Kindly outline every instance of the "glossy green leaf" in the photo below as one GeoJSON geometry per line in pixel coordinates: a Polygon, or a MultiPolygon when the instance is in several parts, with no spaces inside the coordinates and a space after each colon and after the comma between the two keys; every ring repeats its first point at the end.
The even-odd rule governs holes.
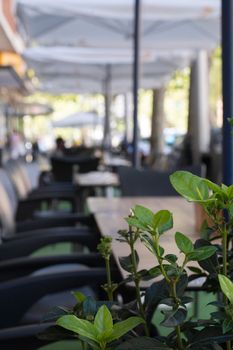
{"type": "Polygon", "coordinates": [[[162,273],[161,274],[161,270],[160,266],[155,266],[157,267],[154,267],[148,270],[148,274],[153,278],[160,276],[162,273]]]}
{"type": "Polygon", "coordinates": [[[107,306],[106,305],[102,305],[99,309],[95,317],[94,322],[94,326],[99,334],[101,334],[107,332],[111,332],[113,328],[113,323],[112,316],[107,306]]]}
{"type": "Polygon", "coordinates": [[[203,180],[211,190],[215,193],[221,194],[222,196],[223,192],[223,191],[220,186],[214,183],[208,179],[204,178],[206,179],[203,179],[203,180]]]}
{"type": "Polygon", "coordinates": [[[98,333],[97,332],[93,324],[89,321],[80,319],[73,315],[65,315],[67,316],[63,316],[57,320],[56,324],[64,328],[80,335],[91,339],[95,341],[97,340],[98,333]]]}
{"type": "Polygon", "coordinates": [[[142,223],[148,226],[152,226],[153,222],[153,216],[154,216],[153,212],[149,209],[143,206],[137,205],[133,208],[133,212],[136,218],[142,223]]]}
{"type": "Polygon", "coordinates": [[[173,217],[171,212],[167,210],[159,210],[153,217],[153,227],[156,231],[157,229],[160,235],[161,234],[170,229],[173,227],[173,217]]]}
{"type": "Polygon", "coordinates": [[[233,202],[228,208],[228,212],[231,219],[233,218],[233,202]]]}
{"type": "Polygon", "coordinates": [[[197,274],[202,274],[203,272],[201,269],[193,266],[188,266],[188,268],[192,273],[197,274]]]}
{"type": "Polygon", "coordinates": [[[211,201],[216,199],[211,199],[209,193],[209,188],[205,182],[202,178],[192,174],[192,173],[185,171],[177,171],[170,175],[170,179],[171,183],[177,192],[180,194],[189,201],[198,202],[203,202],[203,203],[211,201]]]}
{"type": "MultiPolygon", "coordinates": [[[[210,274],[214,274],[218,273],[219,269],[219,262],[217,254],[217,249],[216,252],[208,258],[199,262],[199,264],[203,270],[208,272],[210,274]]],[[[194,245],[195,249],[199,249],[199,248],[208,246],[212,246],[212,244],[207,240],[202,239],[198,239],[195,243],[194,245]]]]}
{"type": "Polygon", "coordinates": [[[115,340],[121,337],[137,326],[142,323],[144,323],[144,321],[142,318],[138,317],[131,317],[123,321],[116,323],[113,325],[113,329],[111,335],[110,334],[107,340],[108,340],[108,342],[115,340]]]}
{"type": "Polygon", "coordinates": [[[194,249],[192,241],[186,236],[183,234],[179,232],[176,232],[175,235],[175,239],[177,246],[180,250],[182,252],[185,254],[191,253],[193,250],[194,249]]]}
{"type": "Polygon", "coordinates": [[[228,332],[233,330],[233,321],[230,319],[225,319],[223,322],[222,326],[223,334],[229,333],[228,332]]]}
{"type": "Polygon", "coordinates": [[[72,293],[75,298],[77,302],[78,303],[82,303],[86,298],[86,296],[82,293],[78,291],[76,291],[72,292],[72,293]]]}
{"type": "Polygon", "coordinates": [[[125,219],[129,226],[137,228],[143,230],[147,230],[147,226],[146,225],[141,223],[136,217],[129,217],[125,218],[125,219]]]}
{"type": "Polygon", "coordinates": [[[152,252],[154,254],[156,254],[157,248],[156,250],[157,245],[150,235],[146,234],[142,234],[144,235],[141,235],[141,239],[142,243],[146,246],[148,250],[152,252]]]}
{"type": "Polygon", "coordinates": [[[173,264],[176,263],[176,262],[178,258],[176,255],[172,254],[168,254],[164,256],[164,260],[166,260],[171,263],[173,264]]]}
{"type": "Polygon", "coordinates": [[[161,322],[161,326],[162,325],[166,327],[175,327],[182,324],[185,320],[187,315],[187,310],[184,308],[179,307],[177,310],[171,311],[165,313],[165,317],[164,321],[161,322]]]}
{"type": "MultiPolygon", "coordinates": [[[[121,266],[124,270],[128,272],[132,272],[133,271],[132,254],[129,254],[131,255],[125,257],[121,257],[119,258],[119,262],[121,266]]],[[[139,259],[139,258],[138,254],[136,250],[134,250],[135,253],[136,267],[138,267],[139,259]]]]}
{"type": "Polygon", "coordinates": [[[232,185],[228,187],[227,190],[227,194],[229,199],[232,199],[233,197],[233,185],[232,185]]]}
{"type": "Polygon", "coordinates": [[[212,256],[216,252],[217,248],[214,246],[204,246],[196,249],[192,252],[187,255],[189,261],[201,261],[206,259],[212,256]]]}
{"type": "Polygon", "coordinates": [[[229,278],[223,275],[219,274],[218,277],[221,289],[224,294],[229,300],[232,305],[233,305],[233,284],[229,278]]]}

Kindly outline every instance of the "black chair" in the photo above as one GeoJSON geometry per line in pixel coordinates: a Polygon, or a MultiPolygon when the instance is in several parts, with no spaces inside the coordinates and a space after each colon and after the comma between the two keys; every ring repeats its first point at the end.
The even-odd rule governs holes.
{"type": "MultiPolygon", "coordinates": [[[[122,196],[177,196],[178,194],[172,186],[170,182],[169,177],[174,171],[162,171],[146,170],[142,169],[138,170],[131,167],[125,167],[123,166],[118,168],[118,171],[122,196]]],[[[186,170],[200,176],[203,175],[203,167],[200,165],[193,166],[182,168],[182,170],[186,170]]]]}
{"type": "Polygon", "coordinates": [[[96,170],[99,164],[100,160],[100,158],[92,156],[92,157],[81,156],[77,157],[71,157],[66,156],[68,157],[51,157],[52,172],[53,174],[54,180],[58,182],[63,182],[67,181],[72,183],[73,179],[74,167],[76,167],[79,173],[84,173],[96,170]]]}
{"type": "Polygon", "coordinates": [[[9,280],[1,283],[0,288],[0,308],[3,316],[0,320],[0,328],[5,328],[17,326],[21,324],[31,324],[40,322],[42,317],[54,306],[62,306],[71,307],[70,302],[76,303],[71,294],[71,298],[67,303],[67,292],[82,288],[84,294],[101,296],[101,284],[105,283],[106,279],[106,273],[104,268],[89,268],[85,266],[71,264],[73,265],[64,265],[62,271],[60,265],[56,272],[56,266],[40,270],[31,275],[9,280]],[[54,295],[59,292],[66,292],[66,296],[62,295],[63,300],[59,301],[60,296],[54,295]],[[52,304],[53,297],[57,299],[56,304],[52,304]],[[40,301],[40,305],[36,304],[40,300],[47,297],[50,301],[44,299],[40,301]],[[52,294],[54,296],[48,296],[52,294]]]}
{"type": "MultiPolygon", "coordinates": [[[[29,164],[19,160],[10,160],[3,166],[7,174],[4,176],[10,178],[17,196],[18,201],[23,202],[18,206],[20,211],[18,215],[18,219],[27,215],[30,208],[20,208],[24,204],[26,200],[34,200],[34,206],[37,200],[37,210],[40,210],[41,206],[41,203],[46,203],[50,205],[56,201],[56,203],[62,200],[68,201],[71,207],[71,211],[75,212],[77,208],[77,200],[78,194],[77,187],[69,183],[50,183],[46,185],[41,186],[39,183],[40,171],[38,165],[35,163],[29,163],[29,164]]],[[[1,176],[6,183],[4,177],[1,173],[1,176]]]]}

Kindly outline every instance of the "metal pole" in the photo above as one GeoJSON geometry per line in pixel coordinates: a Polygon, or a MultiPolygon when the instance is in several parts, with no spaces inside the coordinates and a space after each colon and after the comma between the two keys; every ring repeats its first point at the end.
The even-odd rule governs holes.
{"type": "Polygon", "coordinates": [[[104,149],[109,150],[110,148],[111,141],[110,128],[110,117],[111,97],[111,72],[111,67],[112,66],[108,65],[106,67],[106,71],[105,90],[105,115],[104,128],[103,147],[104,149]]]}
{"type": "Polygon", "coordinates": [[[125,144],[128,144],[129,140],[129,123],[128,106],[128,95],[126,92],[124,95],[124,113],[125,129],[125,133],[124,138],[125,144]]]}
{"type": "Polygon", "coordinates": [[[233,137],[231,133],[231,127],[227,119],[233,116],[233,51],[233,2],[231,1],[222,0],[222,71],[223,99],[223,135],[222,150],[223,172],[223,184],[229,185],[233,184],[233,137]]]}
{"type": "Polygon", "coordinates": [[[140,9],[141,3],[140,5],[140,0],[135,0],[134,24],[134,52],[133,75],[133,107],[134,105],[133,114],[133,150],[132,161],[134,168],[138,168],[140,164],[139,164],[138,141],[138,100],[139,78],[139,68],[140,64],[139,60],[140,46],[140,9]]]}

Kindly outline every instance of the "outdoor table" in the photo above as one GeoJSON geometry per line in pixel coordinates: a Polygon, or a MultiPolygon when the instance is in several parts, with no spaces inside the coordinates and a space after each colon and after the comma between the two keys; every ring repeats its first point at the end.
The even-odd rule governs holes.
{"type": "Polygon", "coordinates": [[[109,187],[115,187],[119,185],[119,179],[117,174],[111,172],[103,171],[93,171],[88,173],[82,174],[76,174],[75,177],[75,183],[81,187],[100,187],[104,188],[109,187]]]}
{"type": "Polygon", "coordinates": [[[81,210],[84,209],[84,205],[88,196],[94,192],[98,196],[103,196],[110,197],[114,195],[113,188],[117,188],[119,185],[119,179],[117,174],[111,172],[103,171],[93,171],[86,173],[82,174],[78,174],[78,173],[74,175],[74,183],[79,186],[80,192],[80,206],[81,210]]]}
{"type": "MultiPolygon", "coordinates": [[[[126,278],[128,273],[122,269],[119,263],[119,257],[129,255],[130,253],[129,246],[116,240],[120,237],[118,234],[118,230],[123,229],[127,229],[127,223],[123,218],[130,214],[130,209],[137,204],[147,207],[153,211],[156,212],[162,209],[168,209],[173,213],[174,227],[173,229],[163,234],[160,241],[165,250],[166,253],[179,254],[179,250],[176,246],[174,239],[174,235],[176,231],[182,232],[186,235],[193,241],[200,238],[195,226],[195,211],[193,203],[189,203],[180,197],[121,197],[117,198],[88,198],[87,202],[90,212],[94,214],[95,219],[102,236],[110,236],[113,238],[112,247],[113,254],[123,277],[126,278]]],[[[156,259],[148,249],[144,247],[139,240],[136,244],[136,249],[138,252],[140,258],[139,269],[148,269],[158,264],[157,263],[156,259]]],[[[142,287],[147,285],[152,281],[142,282],[142,287]]],[[[182,254],[180,254],[180,259],[182,259],[182,254]]],[[[197,264],[192,263],[192,266],[197,264]]]]}
{"type": "Polygon", "coordinates": [[[131,162],[130,161],[126,159],[121,157],[111,156],[104,156],[103,160],[103,164],[108,168],[114,171],[120,166],[131,166],[131,162]]]}

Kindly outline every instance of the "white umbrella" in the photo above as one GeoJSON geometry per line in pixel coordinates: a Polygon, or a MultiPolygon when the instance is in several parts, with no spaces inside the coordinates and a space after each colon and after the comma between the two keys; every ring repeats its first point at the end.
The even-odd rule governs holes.
{"type": "Polygon", "coordinates": [[[91,126],[101,125],[102,123],[102,119],[96,113],[90,112],[77,112],[75,113],[67,116],[59,120],[53,122],[52,124],[54,128],[65,128],[69,127],[74,128],[78,128],[82,127],[91,126]]]}
{"type": "MultiPolygon", "coordinates": [[[[55,92],[65,92],[69,90],[77,92],[91,92],[106,93],[106,89],[105,85],[109,70],[110,71],[111,93],[121,93],[126,92],[132,89],[132,64],[128,63],[133,61],[129,50],[119,50],[118,55],[111,52],[111,50],[82,49],[61,47],[34,47],[26,50],[23,56],[29,67],[34,69],[40,82],[40,89],[55,92]],[[117,63],[119,60],[121,64],[117,63]]],[[[147,63],[142,64],[141,73],[141,88],[155,88],[164,85],[169,79],[174,70],[182,68],[190,64],[190,62],[194,55],[191,51],[186,50],[172,52],[162,51],[153,56],[154,61],[150,63],[151,57],[145,55],[143,60],[147,63]]]]}
{"type": "MultiPolygon", "coordinates": [[[[62,13],[66,15],[88,15],[98,17],[125,19],[132,20],[133,16],[134,0],[84,0],[66,0],[65,2],[62,0],[18,0],[18,5],[26,9],[33,14],[33,11],[38,11],[45,14],[54,14],[56,10],[62,11],[57,13],[62,13]]],[[[183,19],[194,19],[198,17],[211,18],[217,16],[219,13],[219,8],[220,4],[219,1],[213,0],[197,0],[188,2],[187,0],[143,0],[142,5],[143,17],[146,19],[164,19],[168,20],[172,18],[183,19]]]]}
{"type": "MultiPolygon", "coordinates": [[[[17,10],[19,21],[19,29],[28,45],[36,45],[56,46],[60,45],[95,48],[128,48],[132,46],[133,30],[133,12],[134,0],[91,0],[70,0],[66,1],[60,0],[17,0],[17,10]]],[[[191,48],[196,49],[212,49],[219,42],[220,32],[220,0],[197,0],[193,1],[181,0],[142,0],[142,18],[143,24],[141,33],[142,39],[141,46],[146,49],[157,50],[162,48],[171,49],[191,48]]]]}

